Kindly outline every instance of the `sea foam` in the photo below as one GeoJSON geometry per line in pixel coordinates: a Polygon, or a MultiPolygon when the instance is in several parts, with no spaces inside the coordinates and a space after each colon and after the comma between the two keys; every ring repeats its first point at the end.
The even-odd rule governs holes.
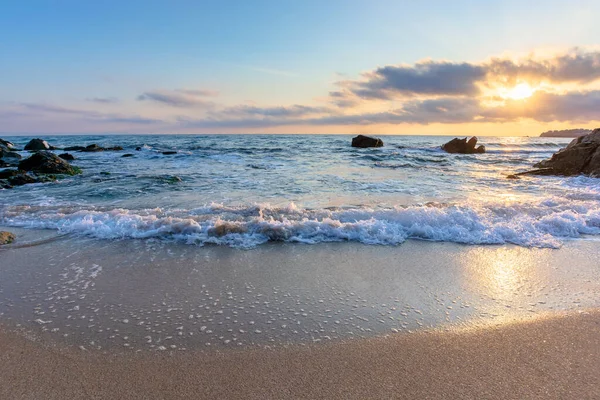
{"type": "Polygon", "coordinates": [[[189,210],[182,209],[172,210],[155,209],[135,210],[121,208],[105,209],[96,207],[6,206],[0,209],[0,223],[12,226],[57,229],[62,232],[84,235],[104,239],[138,239],[157,238],[199,245],[212,244],[243,248],[251,248],[270,241],[308,243],[348,241],[377,245],[398,245],[409,239],[452,242],[467,244],[500,244],[509,243],[521,246],[559,248],[564,239],[600,234],[600,205],[595,197],[578,195],[574,199],[546,198],[533,202],[491,202],[456,204],[431,203],[401,207],[385,208],[359,207],[349,208],[304,209],[292,203],[286,207],[275,207],[267,205],[255,205],[248,207],[233,207],[216,204],[189,210]]]}

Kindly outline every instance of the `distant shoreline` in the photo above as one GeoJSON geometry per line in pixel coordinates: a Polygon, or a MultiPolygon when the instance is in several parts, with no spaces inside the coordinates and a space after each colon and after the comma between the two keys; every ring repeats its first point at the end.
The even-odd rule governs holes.
{"type": "Polygon", "coordinates": [[[544,132],[539,136],[542,137],[566,138],[574,138],[586,135],[593,131],[590,129],[568,129],[564,130],[553,130],[544,132]]]}

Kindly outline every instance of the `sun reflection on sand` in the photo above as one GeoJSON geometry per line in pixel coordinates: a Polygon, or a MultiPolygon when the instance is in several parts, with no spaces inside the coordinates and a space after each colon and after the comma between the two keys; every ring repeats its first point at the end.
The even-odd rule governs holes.
{"type": "Polygon", "coordinates": [[[475,286],[475,290],[483,295],[500,301],[503,307],[526,306],[525,298],[529,298],[532,293],[532,286],[541,278],[540,273],[544,274],[539,266],[545,264],[547,259],[551,255],[552,249],[527,249],[509,246],[495,247],[475,248],[467,252],[462,259],[468,273],[468,280],[471,285],[475,286]]]}

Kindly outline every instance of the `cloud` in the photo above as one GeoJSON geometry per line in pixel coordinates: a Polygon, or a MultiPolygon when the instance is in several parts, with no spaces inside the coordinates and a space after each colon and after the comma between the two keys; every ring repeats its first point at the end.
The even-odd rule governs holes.
{"type": "Polygon", "coordinates": [[[331,102],[344,107],[353,105],[361,99],[374,100],[387,100],[415,96],[472,96],[480,94],[482,86],[513,85],[521,81],[527,81],[533,83],[547,82],[555,84],[570,83],[588,83],[600,79],[600,51],[586,51],[575,47],[567,52],[544,58],[540,58],[533,55],[516,60],[508,58],[496,58],[480,63],[438,61],[428,60],[409,65],[388,65],[362,74],[362,78],[357,80],[345,80],[336,83],[343,90],[330,93],[331,102]]]}
{"type": "Polygon", "coordinates": [[[584,92],[570,92],[563,94],[558,94],[541,91],[537,92],[525,102],[521,101],[511,100],[507,101],[505,105],[498,107],[481,109],[481,116],[488,121],[497,122],[504,122],[517,120],[523,118],[528,118],[542,122],[561,121],[577,122],[600,121],[600,90],[584,92]]]}
{"type": "Polygon", "coordinates": [[[95,103],[106,104],[113,104],[118,102],[118,99],[114,97],[101,98],[97,97],[92,97],[94,98],[87,98],[86,101],[95,103]]]}
{"type": "Polygon", "coordinates": [[[544,59],[538,59],[532,56],[517,61],[506,59],[494,58],[485,66],[489,76],[510,83],[514,83],[520,80],[532,81],[536,83],[543,81],[547,81],[553,83],[588,83],[600,79],[600,52],[587,52],[576,48],[565,54],[559,54],[553,57],[544,59]]]}
{"type": "Polygon", "coordinates": [[[166,121],[134,115],[125,115],[114,113],[103,113],[95,111],[69,108],[51,105],[34,103],[17,103],[9,105],[8,109],[0,109],[0,118],[10,118],[15,117],[31,119],[58,118],[70,117],[80,121],[95,123],[122,123],[138,125],[162,124],[166,121]]]}
{"type": "Polygon", "coordinates": [[[214,103],[203,99],[206,97],[213,97],[218,95],[218,92],[207,90],[176,89],[178,90],[160,90],[150,91],[143,93],[137,97],[137,101],[152,101],[174,107],[185,108],[210,108],[214,106],[214,103]]]}
{"type": "Polygon", "coordinates": [[[228,107],[222,110],[217,113],[213,113],[214,116],[221,115],[229,117],[244,117],[248,116],[267,117],[278,117],[282,118],[289,117],[298,117],[316,114],[321,114],[331,112],[333,111],[327,107],[320,107],[299,105],[268,107],[262,107],[246,105],[237,105],[239,106],[228,107]]]}
{"type": "Polygon", "coordinates": [[[486,72],[483,67],[466,63],[459,63],[426,61],[410,66],[384,66],[364,75],[367,80],[354,82],[350,86],[352,92],[360,98],[388,99],[393,98],[395,94],[411,95],[416,94],[441,95],[473,95],[478,94],[480,90],[476,83],[485,77],[486,72]]]}

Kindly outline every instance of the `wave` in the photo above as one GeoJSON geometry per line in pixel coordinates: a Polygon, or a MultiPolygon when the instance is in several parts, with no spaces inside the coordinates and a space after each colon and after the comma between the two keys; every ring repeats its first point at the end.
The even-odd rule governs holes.
{"type": "Polygon", "coordinates": [[[0,223],[11,226],[56,229],[63,233],[72,233],[103,239],[138,239],[157,238],[197,245],[215,244],[247,249],[269,242],[294,242],[312,244],[323,242],[349,241],[377,245],[398,245],[409,239],[452,242],[467,244],[514,244],[522,246],[556,248],[560,247],[563,239],[600,234],[600,206],[597,201],[579,201],[571,199],[550,198],[542,201],[525,203],[438,204],[432,203],[405,207],[381,208],[358,207],[352,208],[303,209],[292,204],[284,208],[259,205],[248,207],[229,207],[217,204],[190,210],[164,210],[159,208],[143,210],[87,208],[79,206],[6,206],[0,209],[0,223]]]}

